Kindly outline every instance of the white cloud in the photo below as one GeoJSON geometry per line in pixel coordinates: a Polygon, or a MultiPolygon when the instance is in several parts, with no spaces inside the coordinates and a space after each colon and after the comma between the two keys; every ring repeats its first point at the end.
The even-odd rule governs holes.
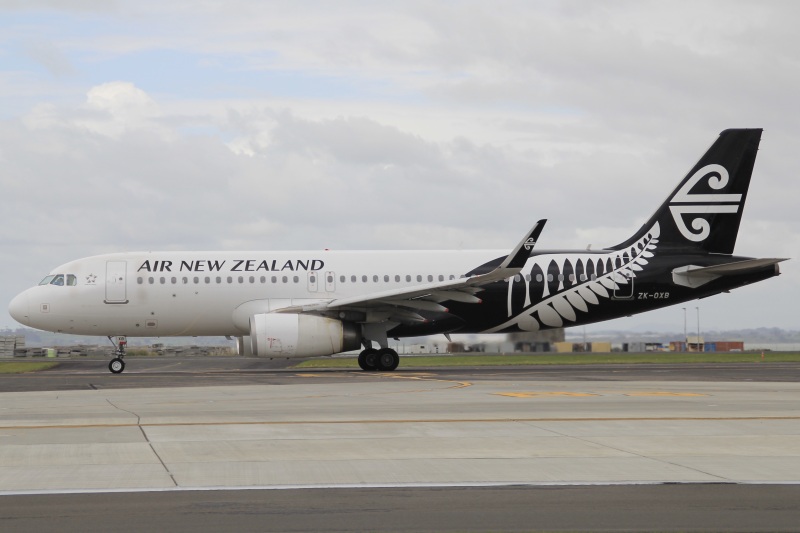
{"type": "MultiPolygon", "coordinates": [[[[138,248],[507,248],[535,221],[549,218],[541,247],[598,247],[618,243],[645,220],[723,128],[746,126],[766,128],[737,250],[750,255],[792,255],[800,229],[795,200],[800,196],[794,147],[800,140],[791,111],[800,88],[800,38],[792,26],[799,9],[792,3],[709,2],[405,2],[401,4],[301,2],[253,2],[233,0],[224,4],[187,2],[118,2],[108,11],[91,2],[39,3],[49,15],[40,19],[30,10],[24,27],[5,34],[3,56],[19,62],[0,76],[0,156],[5,218],[16,222],[0,226],[0,243],[11,260],[0,268],[0,278],[14,281],[0,289],[0,302],[35,281],[28,276],[83,254],[138,248]],[[48,41],[26,59],[13,49],[31,50],[30,34],[48,35],[48,41]]],[[[764,283],[754,294],[800,293],[800,276],[789,263],[782,278],[764,283]]],[[[789,327],[792,313],[774,305],[758,317],[789,327]]],[[[758,306],[762,300],[747,295],[745,305],[758,306]]],[[[729,318],[739,324],[751,319],[739,313],[729,318]]],[[[17,2],[0,8],[26,12],[17,2]]]]}

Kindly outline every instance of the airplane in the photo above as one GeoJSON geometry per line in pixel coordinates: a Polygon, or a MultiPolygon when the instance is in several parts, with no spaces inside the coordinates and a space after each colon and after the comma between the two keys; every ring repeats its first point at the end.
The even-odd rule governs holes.
{"type": "Polygon", "coordinates": [[[79,259],[55,268],[37,285],[21,293],[10,302],[9,312],[18,322],[34,328],[61,333],[107,336],[115,347],[109,370],[116,374],[124,371],[127,337],[180,336],[225,336],[235,338],[238,354],[280,358],[325,356],[362,349],[357,360],[363,371],[394,371],[400,359],[387,340],[438,334],[533,331],[582,325],[627,316],[714,295],[779,275],[781,258],[753,258],[732,255],[762,132],[758,129],[728,129],[722,133],[640,230],[620,244],[597,250],[546,251],[534,250],[546,221],[540,219],[508,254],[501,251],[423,251],[137,252],[108,254],[79,259]]]}

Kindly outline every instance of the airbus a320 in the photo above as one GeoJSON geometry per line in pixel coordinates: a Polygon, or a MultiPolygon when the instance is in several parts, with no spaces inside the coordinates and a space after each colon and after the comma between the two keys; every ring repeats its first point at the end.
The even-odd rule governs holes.
{"type": "Polygon", "coordinates": [[[239,354],[276,358],[324,356],[361,349],[358,362],[363,371],[392,371],[400,364],[397,352],[389,347],[388,339],[438,334],[534,331],[594,323],[703,298],[779,275],[779,258],[755,258],[732,255],[762,132],[758,129],[730,129],[723,132],[647,222],[626,241],[600,250],[542,251],[534,248],[546,221],[538,220],[509,253],[494,251],[404,251],[136,252],[101,255],[76,260],[55,268],[39,284],[17,295],[9,305],[10,314],[23,325],[54,332],[108,336],[116,348],[108,369],[116,374],[124,371],[125,337],[188,336],[225,336],[235,338],[239,354]]]}

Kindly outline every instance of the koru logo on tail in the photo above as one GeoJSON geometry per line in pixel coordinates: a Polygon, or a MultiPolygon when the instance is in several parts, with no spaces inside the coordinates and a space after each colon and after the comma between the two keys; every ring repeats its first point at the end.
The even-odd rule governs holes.
{"type": "Polygon", "coordinates": [[[722,189],[729,183],[729,173],[723,166],[716,164],[709,164],[697,170],[675,195],[670,202],[670,210],[677,227],[681,234],[687,239],[694,242],[701,242],[708,238],[710,231],[710,225],[709,221],[701,217],[694,218],[691,222],[691,229],[685,224],[684,215],[722,213],[737,213],[742,198],[742,194],[692,194],[691,190],[699,182],[707,177],[709,186],[713,189],[718,190],[722,189]],[[672,205],[674,204],[691,204],[689,205],[672,205]]]}
{"type": "Polygon", "coordinates": [[[523,246],[526,251],[530,251],[535,245],[536,241],[533,237],[529,237],[531,238],[528,238],[523,246]]]}

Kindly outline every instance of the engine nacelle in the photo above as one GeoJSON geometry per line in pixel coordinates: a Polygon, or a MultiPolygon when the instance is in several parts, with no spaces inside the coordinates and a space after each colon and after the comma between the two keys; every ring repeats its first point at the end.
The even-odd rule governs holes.
{"type": "Polygon", "coordinates": [[[324,356],[358,349],[361,344],[360,328],[356,324],[312,315],[271,313],[254,314],[250,319],[250,338],[253,355],[263,357],[307,357],[324,356]]]}

